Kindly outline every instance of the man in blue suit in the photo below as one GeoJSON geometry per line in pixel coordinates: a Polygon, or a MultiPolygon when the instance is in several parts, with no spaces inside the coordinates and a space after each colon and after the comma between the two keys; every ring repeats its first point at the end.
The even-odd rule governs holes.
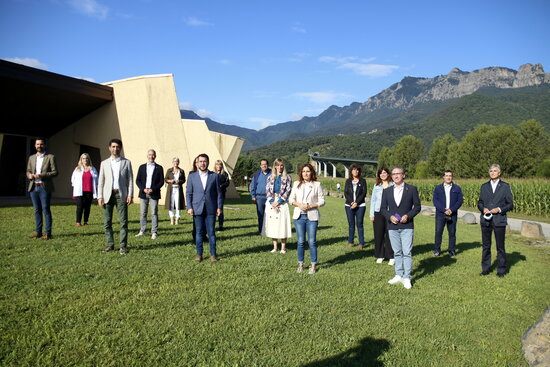
{"type": "Polygon", "coordinates": [[[453,183],[453,172],[449,170],[445,170],[443,178],[444,182],[436,186],[433,193],[433,203],[436,209],[435,226],[435,242],[433,255],[438,257],[441,253],[441,248],[442,236],[445,226],[447,227],[449,238],[448,252],[451,257],[456,256],[456,230],[458,209],[460,208],[463,202],[463,194],[460,186],[453,183]]]}
{"type": "Polygon", "coordinates": [[[482,271],[480,275],[484,276],[489,274],[491,262],[491,244],[492,234],[494,231],[496,244],[498,265],[497,266],[497,276],[504,277],[508,270],[506,262],[505,241],[505,236],[507,221],[506,213],[513,209],[513,195],[509,184],[500,180],[501,170],[499,164],[492,164],[489,169],[490,180],[482,185],[477,206],[481,213],[480,218],[480,222],[482,234],[482,271]]]}
{"type": "Polygon", "coordinates": [[[413,218],[421,211],[421,205],[418,193],[417,188],[404,182],[405,174],[403,168],[397,166],[392,168],[392,177],[394,185],[390,186],[383,190],[381,202],[380,212],[388,222],[388,233],[394,254],[395,264],[395,276],[387,283],[392,284],[402,283],[407,290],[412,287],[411,281],[412,265],[412,254],[414,231],[414,225],[413,218]]]}
{"type": "Polygon", "coordinates": [[[223,205],[223,195],[220,188],[218,175],[207,169],[209,164],[209,156],[203,153],[198,156],[198,171],[190,174],[188,178],[186,193],[187,193],[188,213],[193,216],[195,227],[196,254],[195,261],[200,262],[203,258],[203,236],[200,234],[207,232],[210,246],[210,261],[217,262],[215,227],[216,217],[222,213],[223,205]]]}

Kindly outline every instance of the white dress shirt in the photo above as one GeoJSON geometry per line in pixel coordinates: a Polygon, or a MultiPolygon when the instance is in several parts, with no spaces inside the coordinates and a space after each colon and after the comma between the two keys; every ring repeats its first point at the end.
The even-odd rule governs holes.
{"type": "MultiPolygon", "coordinates": [[[[44,158],[46,153],[44,151],[42,155],[40,155],[37,151],[36,156],[37,156],[36,161],[35,174],[41,174],[41,170],[44,158]]],[[[34,182],[37,183],[42,183],[41,179],[35,179],[34,182]]]]}
{"type": "Polygon", "coordinates": [[[497,187],[500,180],[501,179],[497,179],[496,181],[491,180],[491,185],[493,193],[494,193],[497,187]]]}
{"type": "Polygon", "coordinates": [[[452,183],[448,185],[446,184],[444,184],[445,197],[446,199],[445,204],[445,208],[448,209],[450,208],[450,192],[452,187],[452,183]]]}
{"type": "Polygon", "coordinates": [[[394,199],[397,206],[399,206],[402,199],[404,188],[405,183],[402,183],[401,186],[394,185],[394,199]]]}
{"type": "Polygon", "coordinates": [[[154,171],[155,167],[155,163],[153,162],[151,163],[147,163],[146,170],[146,189],[151,189],[152,179],[152,175],[154,171]]]}
{"type": "Polygon", "coordinates": [[[119,181],[120,171],[121,161],[120,157],[116,158],[111,158],[111,168],[113,180],[112,179],[113,185],[113,190],[118,190],[120,189],[119,185],[119,181]]]}
{"type": "Polygon", "coordinates": [[[203,188],[203,190],[205,190],[208,177],[208,171],[205,171],[203,174],[200,170],[199,173],[199,174],[203,188]]]}

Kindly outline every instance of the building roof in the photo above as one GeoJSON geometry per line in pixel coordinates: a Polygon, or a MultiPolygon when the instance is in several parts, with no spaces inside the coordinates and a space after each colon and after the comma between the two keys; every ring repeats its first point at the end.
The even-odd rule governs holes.
{"type": "Polygon", "coordinates": [[[66,76],[22,65],[0,59],[0,114],[1,118],[0,133],[7,134],[42,136],[49,137],[105,104],[113,100],[113,91],[112,87],[95,83],[85,80],[66,76]]]}

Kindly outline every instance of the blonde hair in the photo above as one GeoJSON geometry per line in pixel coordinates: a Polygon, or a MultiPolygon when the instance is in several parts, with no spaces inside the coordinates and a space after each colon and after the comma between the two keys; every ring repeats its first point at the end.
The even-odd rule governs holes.
{"type": "MultiPolygon", "coordinates": [[[[273,163],[271,177],[274,181],[278,175],[278,171],[277,168],[280,164],[284,164],[284,160],[281,158],[276,158],[273,163]]],[[[282,178],[286,178],[288,175],[286,170],[286,166],[285,166],[282,173],[282,178]]]]}
{"type": "Polygon", "coordinates": [[[83,158],[88,158],[90,168],[91,167],[93,167],[93,165],[89,154],[88,153],[84,153],[80,155],[78,163],[75,169],[76,170],[78,170],[83,171],[84,169],[83,158]]]}
{"type": "Polygon", "coordinates": [[[215,161],[214,170],[217,174],[218,172],[216,170],[216,164],[221,164],[221,169],[219,173],[219,174],[223,174],[225,172],[224,167],[224,165],[222,161],[221,160],[217,160],[215,161]]]}

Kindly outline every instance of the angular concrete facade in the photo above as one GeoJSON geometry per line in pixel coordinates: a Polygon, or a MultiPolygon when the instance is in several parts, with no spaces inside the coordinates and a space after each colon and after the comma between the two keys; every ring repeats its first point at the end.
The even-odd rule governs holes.
{"type": "MultiPolygon", "coordinates": [[[[59,173],[55,180],[56,190],[53,197],[69,197],[73,194],[70,182],[71,175],[76,165],[83,146],[100,149],[98,155],[102,161],[110,155],[107,146],[110,138],[120,138],[123,142],[123,155],[131,161],[136,176],[139,165],[146,162],[148,148],[157,151],[156,161],[166,169],[171,168],[172,157],[179,157],[181,168],[188,174],[192,166],[193,160],[199,153],[207,153],[211,159],[209,169],[213,169],[214,161],[218,159],[223,161],[230,177],[244,142],[241,138],[209,131],[205,122],[201,120],[182,120],[172,74],[137,77],[105,83],[113,88],[114,100],[97,109],[51,137],[48,144],[48,151],[56,155],[59,173]]],[[[228,190],[227,197],[236,197],[237,191],[232,187],[228,190]]],[[[98,169],[100,163],[97,158],[92,164],[98,169]]]]}

